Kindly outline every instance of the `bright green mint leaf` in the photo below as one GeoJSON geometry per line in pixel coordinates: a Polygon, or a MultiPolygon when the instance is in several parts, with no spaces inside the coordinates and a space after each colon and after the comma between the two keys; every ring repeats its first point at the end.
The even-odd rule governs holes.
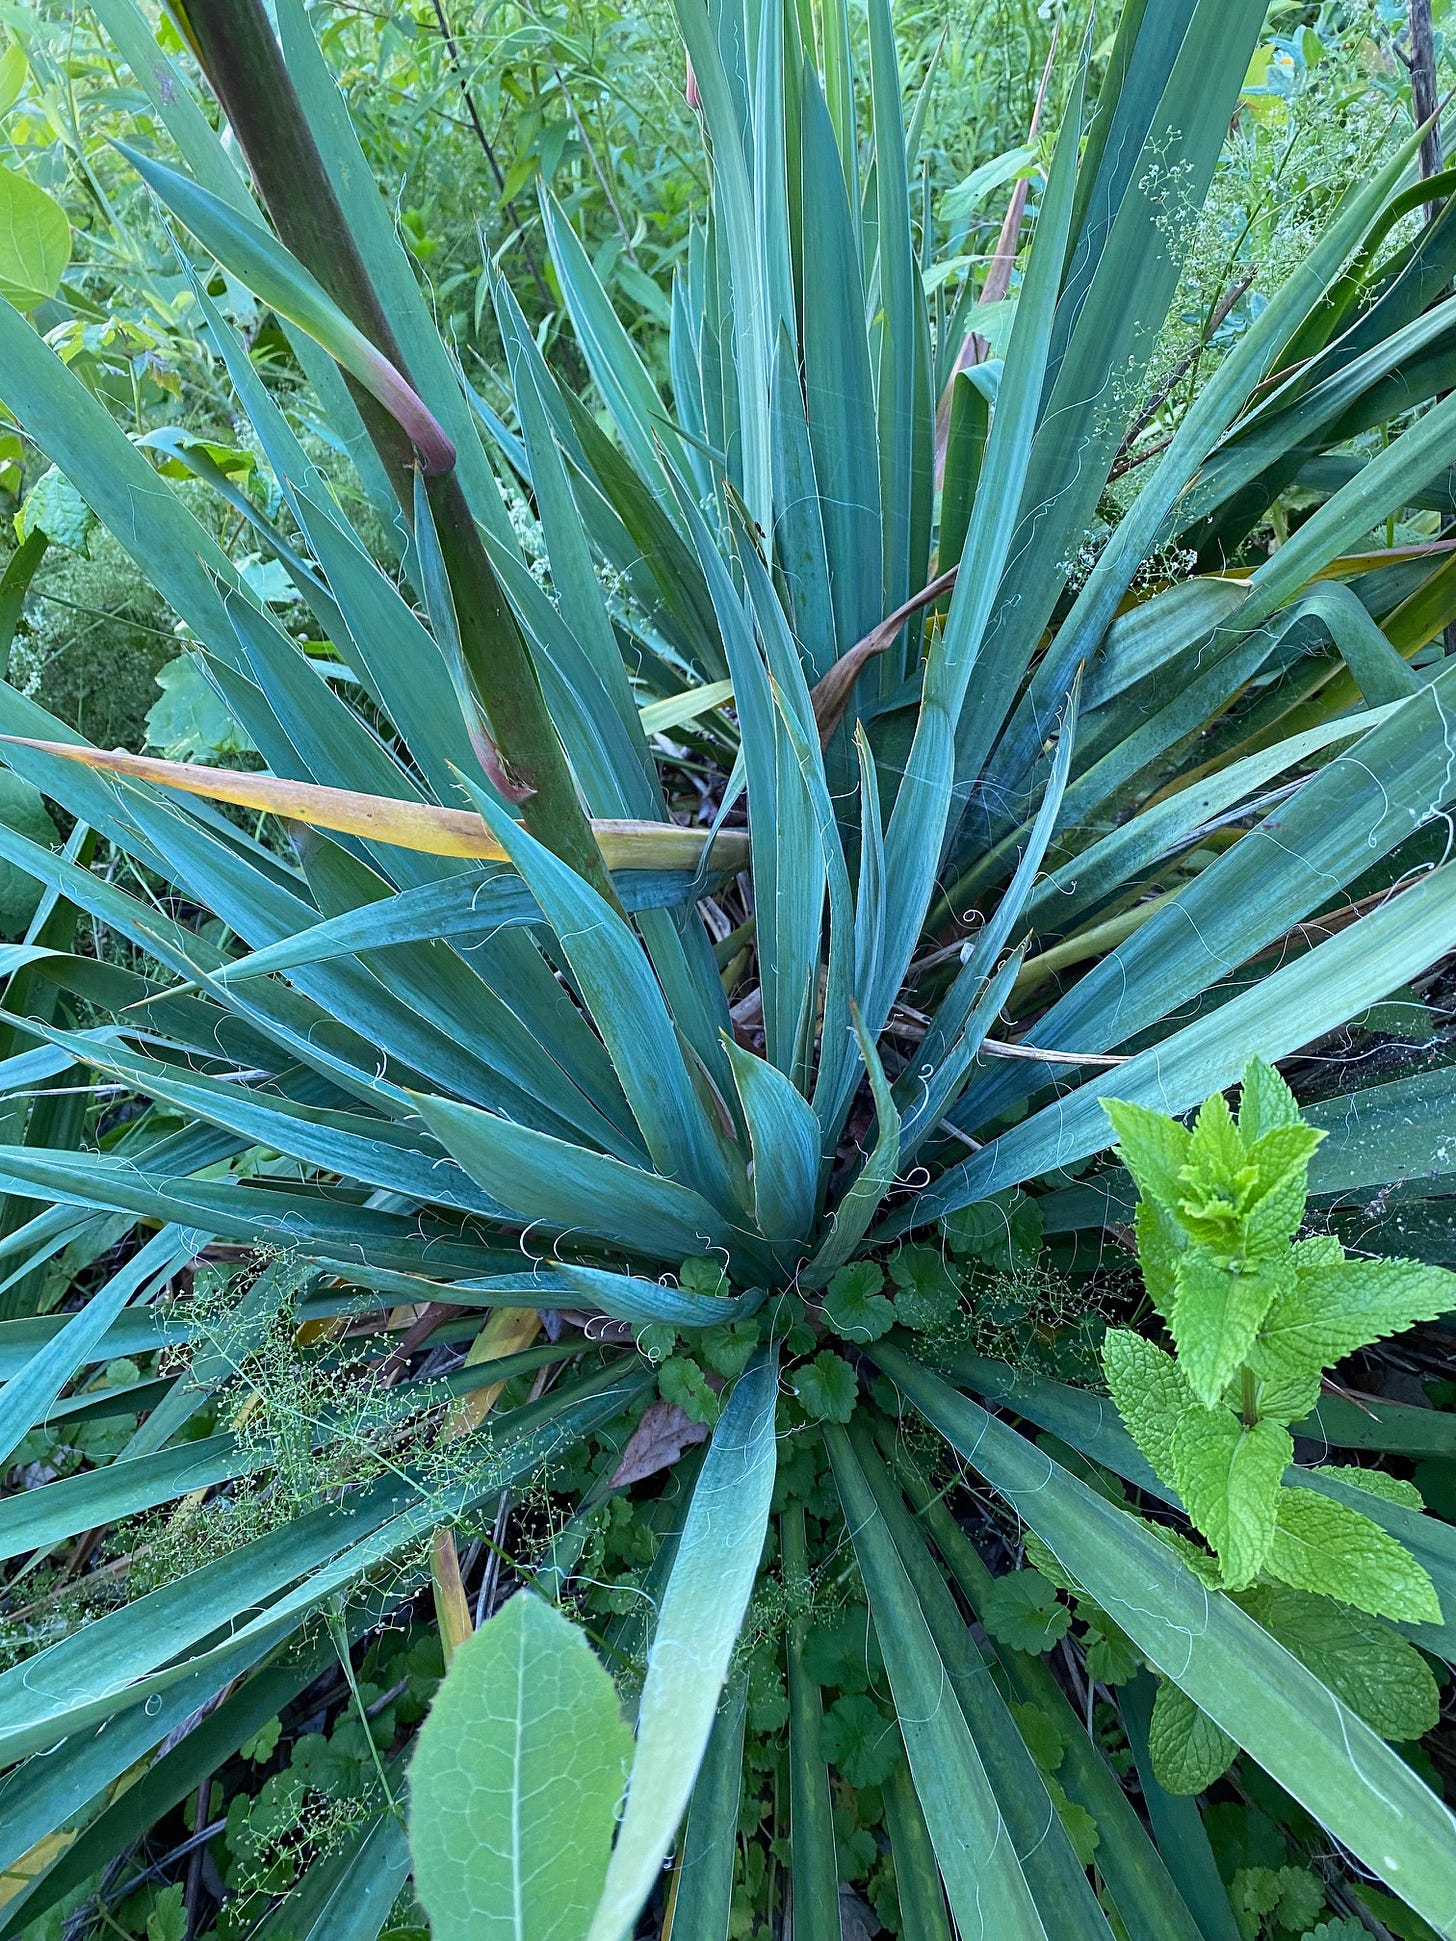
{"type": "Polygon", "coordinates": [[[434,1941],[550,1941],[550,1937],[584,1933],[601,1889],[633,1747],[611,1680],[581,1632],[547,1602],[523,1589],[459,1648],[420,1733],[410,1772],[410,1830],[417,1891],[429,1914],[434,1941]]]}
{"type": "Polygon", "coordinates": [[[837,1354],[830,1350],[822,1350],[810,1361],[789,1371],[789,1384],[807,1415],[816,1420],[844,1423],[851,1418],[857,1398],[857,1383],[853,1369],[837,1354]]]}
{"type": "Polygon", "coordinates": [[[1352,1259],[1307,1268],[1304,1257],[1299,1259],[1296,1283],[1281,1294],[1259,1330],[1260,1367],[1273,1374],[1331,1366],[1358,1349],[1456,1307],[1456,1274],[1423,1263],[1397,1259],[1368,1260],[1352,1259]]]}
{"type": "Polygon", "coordinates": [[[1236,1601],[1375,1731],[1389,1740],[1418,1739],[1436,1724],[1440,1708],[1440,1691],[1423,1655],[1381,1620],[1325,1597],[1268,1582],[1239,1593],[1236,1601]]]}
{"type": "Polygon", "coordinates": [[[1050,1548],[1029,1529],[1023,1532],[1024,1559],[1032,1569],[1038,1572],[1057,1588],[1069,1592],[1077,1592],[1082,1589],[1070,1576],[1050,1548]]]}
{"type": "Polygon", "coordinates": [[[1292,1092],[1277,1070],[1256,1056],[1250,1060],[1243,1077],[1238,1122],[1239,1132],[1250,1148],[1265,1134],[1275,1127],[1301,1124],[1299,1106],[1292,1092]]]}
{"type": "Polygon", "coordinates": [[[1047,1652],[1066,1634],[1072,1614],[1058,1598],[1055,1587],[1029,1568],[996,1578],[986,1592],[980,1615],[986,1631],[1001,1643],[1035,1656],[1047,1652]]]}
{"type": "Polygon", "coordinates": [[[1164,1680],[1159,1686],[1151,1716],[1149,1747],[1155,1776],[1167,1792],[1184,1797],[1203,1792],[1227,1771],[1237,1751],[1236,1743],[1176,1686],[1164,1680]]]}
{"type": "Polygon", "coordinates": [[[1426,1506],[1419,1490],[1413,1482],[1390,1475],[1381,1470],[1350,1465],[1320,1465],[1313,1473],[1332,1477],[1369,1494],[1423,1512],[1426,1506]]]}
{"type": "Polygon", "coordinates": [[[1181,1562],[1208,1588],[1216,1589],[1222,1586],[1222,1577],[1218,1560],[1200,1548],[1179,1531],[1157,1522],[1147,1522],[1143,1526],[1147,1532],[1176,1552],[1181,1562]]]}
{"type": "Polygon", "coordinates": [[[658,1370],[658,1388],[663,1400],[677,1405],[692,1421],[711,1427],[716,1423],[721,1412],[722,1398],[709,1384],[702,1368],[696,1362],[675,1354],[662,1363],[658,1370]]]}
{"type": "Polygon", "coordinates": [[[1180,1369],[1197,1399],[1206,1407],[1213,1407],[1247,1358],[1263,1323],[1277,1297],[1293,1284],[1293,1267],[1289,1260],[1239,1260],[1226,1263],[1208,1247],[1196,1246],[1179,1257],[1175,1272],[1175,1294],[1171,1323],[1180,1369]]]}
{"type": "Polygon", "coordinates": [[[1404,1622],[1442,1623],[1441,1607],[1429,1575],[1404,1546],[1369,1519],[1344,1504],[1302,1487],[1292,1486],[1280,1490],[1276,1533],[1267,1566],[1269,1574],[1285,1584],[1331,1597],[1371,1613],[1404,1622]]]}
{"type": "Polygon", "coordinates": [[[884,1285],[884,1272],[873,1262],[859,1261],[839,1269],[829,1281],[823,1304],[824,1319],[836,1334],[853,1342],[864,1344],[877,1339],[895,1324],[895,1309],[881,1291],[884,1285]]]}
{"type": "Polygon", "coordinates": [[[1037,1204],[1018,1188],[994,1195],[946,1217],[943,1226],[947,1242],[956,1253],[973,1257],[1004,1273],[1035,1260],[1042,1246],[1043,1220],[1037,1204]]]}
{"type": "Polygon", "coordinates": [[[912,1244],[900,1248],[888,1263],[891,1277],[898,1289],[894,1302],[896,1319],[911,1330],[928,1331],[944,1326],[957,1312],[961,1299],[961,1286],[939,1249],[926,1244],[912,1244]]]}
{"type": "Polygon", "coordinates": [[[1117,1138],[1119,1154],[1143,1196],[1169,1206],[1176,1204],[1183,1190],[1179,1172],[1188,1159],[1192,1135],[1179,1122],[1143,1106],[1122,1101],[1104,1100],[1103,1105],[1117,1138]]]}
{"type": "Polygon", "coordinates": [[[1109,1329],[1103,1340],[1102,1361],[1111,1394],[1125,1425],[1159,1478],[1171,1488],[1178,1488],[1171,1440],[1178,1423],[1195,1401],[1174,1357],[1127,1329],[1109,1329]]]}
{"type": "Polygon", "coordinates": [[[1144,1198],[1136,1207],[1134,1219],[1139,1264],[1145,1288],[1152,1303],[1166,1321],[1171,1317],[1175,1298],[1177,1264],[1189,1242],[1171,1214],[1159,1202],[1144,1198]]]}
{"type": "Polygon", "coordinates": [[[879,1786],[891,1775],[903,1754],[903,1744],[896,1723],[868,1695],[856,1694],[838,1698],[824,1713],[820,1733],[820,1753],[854,1787],[879,1786]]]}
{"type": "Polygon", "coordinates": [[[1172,1448],[1178,1491],[1194,1524],[1218,1554],[1228,1588],[1247,1586],[1265,1563],[1273,1546],[1281,1479],[1293,1456],[1293,1441],[1286,1430],[1267,1420],[1247,1426],[1230,1409],[1187,1409],[1173,1433],[1172,1448]]]}

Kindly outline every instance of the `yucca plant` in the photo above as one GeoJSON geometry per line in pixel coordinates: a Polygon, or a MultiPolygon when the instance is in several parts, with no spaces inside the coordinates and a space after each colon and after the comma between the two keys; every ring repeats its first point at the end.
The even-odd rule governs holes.
{"type": "Polygon", "coordinates": [[[223,363],[278,491],[271,513],[185,441],[167,454],[217,491],[293,578],[305,639],[260,604],[157,465],[19,313],[0,304],[4,402],[170,604],[261,766],[233,774],[98,750],[0,684],[5,757],[115,859],[103,871],[0,827],[0,850],[130,953],[18,945],[9,958],[7,1088],[101,1081],[92,1150],[6,1145],[0,1187],[43,1208],[2,1242],[25,1272],[80,1234],[117,1250],[75,1311],[0,1322],[4,1450],[68,1411],[130,1424],[103,1459],[0,1504],[15,1662],[0,1675],[2,1934],[104,1931],[107,1902],[156,1878],[147,1833],[193,1802],[183,1853],[220,1838],[216,1788],[343,1700],[371,1776],[339,1838],[274,1842],[217,1930],[352,1939],[408,1926],[407,1774],[434,1629],[451,1666],[414,1772],[416,1882],[437,1935],[629,1935],[644,1912],[680,1941],[793,1927],[797,1941],[839,1933],[841,1873],[872,1866],[901,1934],[1198,1941],[1238,1932],[1191,1805],[1238,1749],[1431,1928],[1456,1935],[1456,1829],[1438,1795],[1389,1743],[1429,1725],[1430,1657],[1452,1657],[1456,1538],[1377,1469],[1286,1468],[1297,1436],[1368,1452],[1450,1453],[1447,1418],[1321,1396],[1321,1369],[1450,1303],[1440,1266],[1345,1275],[1340,1246],[1449,1258],[1450,1091],[1440,1064],[1361,1091],[1294,1056],[1428,974],[1455,946],[1450,544],[1381,534],[1414,507],[1449,512],[1456,215],[1418,225],[1417,130],[1357,168],[1314,241],[1183,397],[1156,360],[1163,322],[1264,20],[1264,0],[1129,0],[1094,90],[1085,51],[1062,49],[1063,101],[1003,360],[977,362],[972,300],[925,296],[929,237],[886,0],[869,0],[866,75],[838,0],[676,1],[712,166],[713,203],[673,294],[669,396],[658,391],[557,205],[542,205],[554,274],[597,397],[558,384],[503,282],[495,290],[515,409],[507,422],[461,376],[368,172],[299,0],[194,0],[174,16],[236,137],[226,145],[132,0],[92,2],[148,103],[132,158],[178,225],[205,347],[223,363]],[[271,391],[216,303],[220,269],[287,327],[308,393],[271,391]],[[1275,1395],[1274,1302],[1339,1285],[1275,1395]],[[1125,1729],[1150,1826],[1103,1757],[1125,1729]],[[1289,1499],[1330,1504],[1312,1563],[1289,1499]],[[1246,1074],[1243,1108],[1171,1121],[1246,1074]],[[1186,1414],[1226,1453],[1218,1478],[1172,1420],[1186,1414]],[[1151,1320],[1127,1271],[1132,1185],[1151,1320]],[[1266,1064],[1280,1059],[1314,1101],[1309,1128],[1266,1064]],[[1036,1652],[1068,1631],[1082,1623],[1061,1683],[1036,1652]],[[1309,1187],[1325,1233],[1294,1245],[1309,1187]],[[117,1087],[150,1109],[115,1123],[117,1087]]]}

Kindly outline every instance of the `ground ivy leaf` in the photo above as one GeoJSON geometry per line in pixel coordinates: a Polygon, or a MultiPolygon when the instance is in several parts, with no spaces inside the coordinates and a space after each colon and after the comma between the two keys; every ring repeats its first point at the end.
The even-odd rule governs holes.
{"type": "Polygon", "coordinates": [[[1055,1587],[1034,1570],[1020,1570],[996,1578],[985,1594],[980,1615],[986,1631],[1001,1643],[1036,1656],[1050,1650],[1064,1635],[1071,1621],[1071,1612],[1058,1599],[1055,1587]]]}
{"type": "Polygon", "coordinates": [[[1284,1260],[1241,1261],[1235,1268],[1209,1249],[1200,1245],[1182,1254],[1177,1261],[1171,1326],[1181,1370],[1199,1401],[1212,1408],[1249,1354],[1259,1330],[1277,1297],[1291,1286],[1295,1273],[1286,1253],[1284,1260]]]}
{"type": "Polygon", "coordinates": [[[1442,1623],[1442,1610],[1429,1575],[1405,1547],[1372,1521],[1346,1505],[1302,1487],[1288,1487],[1279,1492],[1276,1533],[1267,1566],[1270,1575],[1295,1588],[1315,1592],[1396,1621],[1442,1623]]]}
{"type": "Polygon", "coordinates": [[[854,1787],[880,1786],[896,1768],[904,1749],[896,1723],[867,1695],[855,1694],[838,1698],[823,1715],[820,1732],[820,1753],[854,1787]]]}
{"type": "Polygon", "coordinates": [[[958,1254],[969,1255],[1004,1273],[1035,1259],[1041,1248],[1044,1221],[1037,1203],[1017,1188],[993,1195],[947,1216],[942,1224],[948,1245],[958,1254]]]}
{"type": "Polygon", "coordinates": [[[1040,1771],[1044,1774],[1054,1773],[1065,1757],[1065,1745],[1056,1721],[1033,1702],[1012,1702],[1010,1709],[1018,1729],[1040,1771]]]}
{"type": "Polygon", "coordinates": [[[901,1247],[889,1262],[889,1270],[898,1290],[894,1303],[896,1318],[905,1326],[914,1330],[930,1330],[945,1324],[957,1312],[961,1296],[960,1285],[938,1249],[923,1243],[901,1247]]]}
{"type": "Polygon", "coordinates": [[[1227,1770],[1237,1751],[1236,1743],[1174,1684],[1161,1682],[1154,1702],[1149,1733],[1149,1748],[1156,1778],[1168,1793],[1185,1796],[1203,1792],[1227,1770]]]}
{"type": "Polygon", "coordinates": [[[1102,1361],[1111,1394],[1124,1423],[1159,1478],[1171,1488],[1177,1487],[1171,1439],[1179,1421],[1194,1404],[1190,1389],[1173,1357],[1128,1329],[1109,1329],[1103,1341],[1102,1361]]]}
{"type": "Polygon", "coordinates": [[[663,1400],[676,1405],[693,1421],[711,1428],[717,1422],[722,1406],[722,1397],[708,1382],[703,1370],[697,1363],[683,1356],[673,1355],[662,1363],[658,1370],[658,1387],[663,1400]]]}
{"type": "Polygon", "coordinates": [[[1437,1723],[1441,1695],[1429,1666],[1419,1651],[1379,1619],[1319,1595],[1265,1582],[1239,1594],[1236,1600],[1376,1732],[1393,1741],[1419,1738],[1437,1723]]]}
{"type": "Polygon", "coordinates": [[[838,1355],[831,1350],[823,1350],[809,1362],[801,1364],[789,1373],[789,1384],[806,1414],[815,1420],[845,1423],[851,1418],[857,1398],[857,1383],[853,1369],[838,1355]]]}
{"type": "Polygon", "coordinates": [[[581,1632],[547,1602],[523,1589],[459,1649],[421,1730],[410,1771],[410,1831],[417,1891],[429,1915],[435,1941],[545,1941],[553,1935],[584,1932],[600,1893],[633,1746],[610,1678],[581,1632]]]}
{"type": "Polygon", "coordinates": [[[853,1342],[864,1344],[879,1338],[895,1324],[895,1311],[890,1300],[883,1295],[884,1277],[882,1269],[873,1262],[859,1261],[839,1269],[829,1281],[823,1304],[824,1319],[836,1334],[853,1342]]]}

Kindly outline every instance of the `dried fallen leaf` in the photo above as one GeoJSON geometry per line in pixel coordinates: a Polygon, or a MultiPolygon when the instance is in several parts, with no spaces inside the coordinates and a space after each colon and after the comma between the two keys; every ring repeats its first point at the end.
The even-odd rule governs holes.
{"type": "Polygon", "coordinates": [[[648,1408],[629,1440],[612,1481],[612,1487],[626,1487],[668,1468],[678,1460],[687,1448],[707,1440],[707,1426],[692,1420],[677,1403],[659,1400],[648,1408]]]}

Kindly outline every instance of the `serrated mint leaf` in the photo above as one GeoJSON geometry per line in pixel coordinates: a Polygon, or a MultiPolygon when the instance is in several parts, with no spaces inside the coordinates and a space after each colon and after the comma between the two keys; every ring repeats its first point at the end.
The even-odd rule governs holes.
{"type": "Polygon", "coordinates": [[[1292,1251],[1297,1270],[1302,1273],[1319,1266],[1341,1263],[1345,1258],[1344,1249],[1337,1237],[1330,1235],[1312,1235],[1293,1243],[1292,1251]]]}
{"type": "Polygon", "coordinates": [[[1069,1575],[1049,1547],[1029,1529],[1022,1532],[1025,1559],[1028,1565],[1043,1576],[1058,1589],[1077,1593],[1081,1588],[1069,1575]]]}
{"type": "Polygon", "coordinates": [[[1238,1122],[1239,1131],[1248,1147],[1275,1127],[1301,1123],[1299,1106],[1291,1090],[1277,1070],[1257,1056],[1250,1060],[1243,1077],[1238,1122]]]}
{"type": "Polygon", "coordinates": [[[1430,1577],[1406,1548],[1372,1521],[1347,1506],[1304,1487],[1292,1486],[1280,1490],[1275,1538],[1266,1568],[1271,1576],[1290,1586],[1331,1597],[1373,1614],[1411,1623],[1442,1623],[1441,1607],[1430,1577]]]}
{"type": "Polygon", "coordinates": [[[1159,1478],[1171,1488],[1177,1488],[1171,1440],[1178,1422],[1195,1401],[1174,1357],[1127,1329],[1109,1329],[1103,1341],[1102,1362],[1112,1396],[1124,1423],[1159,1478]]]}
{"type": "Polygon", "coordinates": [[[876,1263],[862,1260],[839,1269],[829,1281],[823,1304],[824,1318],[833,1331],[845,1339],[862,1344],[878,1339],[895,1324],[895,1309],[883,1293],[884,1273],[876,1263]]]}
{"type": "Polygon", "coordinates": [[[1293,1441],[1286,1430],[1267,1420],[1247,1426],[1231,1410],[1190,1408],[1182,1415],[1172,1437],[1172,1450],[1177,1489],[1195,1526],[1217,1552],[1228,1588],[1247,1586],[1265,1563],[1273,1545],[1281,1478],[1293,1457],[1293,1441]]]}
{"type": "Polygon", "coordinates": [[[1164,1524],[1146,1521],[1142,1527],[1151,1535],[1176,1552],[1181,1562],[1208,1588],[1219,1588],[1222,1581],[1220,1568],[1217,1559],[1200,1549],[1181,1533],[1164,1524]]]}
{"type": "Polygon", "coordinates": [[[959,1309],[961,1295],[960,1284],[938,1249],[928,1245],[913,1244],[901,1247],[888,1263],[890,1275],[898,1290],[894,1302],[896,1319],[912,1330],[928,1331],[945,1325],[959,1309]]]}
{"type": "Polygon", "coordinates": [[[1333,1365],[1357,1349],[1456,1307],[1456,1275],[1437,1267],[1402,1259],[1363,1260],[1353,1259],[1307,1266],[1307,1256],[1298,1259],[1295,1286],[1282,1293],[1259,1330],[1259,1350],[1271,1373],[1333,1365]]]}
{"type": "Polygon", "coordinates": [[[1049,1650],[1063,1637],[1071,1621],[1071,1612],[1058,1599],[1055,1587],[1033,1570],[1021,1570],[995,1578],[985,1594],[980,1614],[982,1623],[990,1636],[1011,1647],[1036,1656],[1049,1650]]]}
{"type": "Polygon", "coordinates": [[[580,1630],[533,1592],[522,1590],[459,1648],[420,1732],[410,1770],[410,1833],[417,1891],[428,1913],[435,1941],[544,1941],[563,1933],[584,1933],[601,1890],[633,1746],[610,1678],[580,1630]]]}
{"type": "Polygon", "coordinates": [[[1169,1212],[1157,1202],[1144,1198],[1138,1204],[1133,1217],[1140,1271],[1149,1299],[1166,1321],[1170,1318],[1175,1298],[1177,1262],[1188,1245],[1187,1238],[1169,1212]]]}
{"type": "Polygon", "coordinates": [[[1172,1206],[1182,1192],[1180,1173],[1189,1155],[1191,1136],[1188,1130],[1175,1120],[1140,1105],[1109,1099],[1102,1102],[1117,1139],[1119,1154],[1143,1196],[1172,1206]]]}
{"type": "Polygon", "coordinates": [[[1293,1267],[1287,1256],[1282,1260],[1224,1259],[1201,1244],[1180,1255],[1176,1265],[1174,1298],[1170,1326],[1177,1349],[1180,1369],[1197,1399],[1206,1407],[1213,1407],[1248,1357],[1261,1326],[1278,1296],[1293,1284],[1293,1267]]]}
{"type": "Polygon", "coordinates": [[[1426,1506],[1419,1490],[1413,1482],[1390,1475],[1381,1470],[1350,1465],[1320,1465],[1312,1473],[1335,1478],[1354,1488],[1361,1489],[1374,1496],[1423,1512],[1426,1506]]]}
{"type": "Polygon", "coordinates": [[[823,1715],[820,1732],[820,1753],[854,1787],[880,1786],[892,1773],[902,1757],[903,1745],[897,1724],[867,1695],[850,1695],[837,1699],[823,1715]]]}
{"type": "Polygon", "coordinates": [[[1321,1596],[1279,1584],[1264,1583],[1237,1594],[1236,1601],[1383,1738],[1395,1740],[1418,1739],[1437,1723],[1441,1694],[1423,1655],[1380,1619],[1321,1596]]]}
{"type": "Polygon", "coordinates": [[[789,1372],[789,1384],[805,1413],[815,1420],[846,1423],[852,1415],[857,1397],[857,1384],[853,1368],[832,1350],[822,1350],[810,1362],[801,1364],[789,1372]]]}
{"type": "Polygon", "coordinates": [[[1191,1796],[1204,1791],[1226,1772],[1237,1752],[1236,1743],[1176,1686],[1164,1680],[1159,1686],[1152,1712],[1148,1743],[1155,1775],[1166,1792],[1181,1796],[1191,1796]]]}
{"type": "Polygon", "coordinates": [[[956,1253],[971,1256],[1002,1272],[1034,1260],[1041,1249],[1043,1220],[1037,1203],[1019,1189],[1010,1189],[947,1216],[942,1223],[947,1242],[956,1253]]]}

